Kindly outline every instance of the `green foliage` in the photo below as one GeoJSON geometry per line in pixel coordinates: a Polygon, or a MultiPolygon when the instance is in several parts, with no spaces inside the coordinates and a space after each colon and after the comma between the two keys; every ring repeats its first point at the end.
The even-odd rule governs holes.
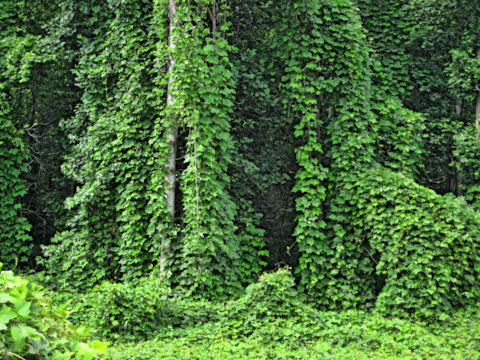
{"type": "Polygon", "coordinates": [[[26,186],[27,191],[21,200],[23,214],[32,226],[31,232],[33,249],[30,250],[29,267],[34,267],[34,259],[40,252],[40,245],[47,245],[57,229],[63,229],[65,211],[62,205],[71,188],[71,183],[62,176],[60,169],[68,142],[65,134],[59,127],[60,118],[72,116],[72,108],[78,99],[75,89],[66,84],[73,80],[69,67],[69,62],[64,63],[61,52],[57,53],[57,49],[52,49],[52,44],[47,41],[45,36],[32,34],[43,30],[28,28],[32,21],[36,21],[38,28],[42,26],[39,13],[34,19],[29,19],[24,8],[18,14],[16,33],[3,38],[2,44],[5,51],[2,76],[8,101],[11,105],[10,117],[15,128],[22,130],[21,137],[25,145],[24,149],[27,166],[21,177],[26,186]],[[22,24],[21,17],[27,17],[26,24],[22,24]],[[57,101],[58,98],[65,98],[62,102],[57,101]],[[33,32],[25,34],[26,30],[33,32]]]}
{"type": "Polygon", "coordinates": [[[165,280],[154,278],[142,279],[138,284],[115,284],[104,282],[84,294],[68,293],[56,293],[53,298],[56,303],[66,303],[73,306],[72,320],[76,323],[97,328],[96,336],[104,338],[130,340],[150,338],[159,334],[171,334],[184,331],[191,326],[198,326],[210,322],[218,322],[228,326],[240,326],[245,332],[251,332],[248,328],[262,326],[263,321],[271,317],[287,318],[303,310],[305,306],[299,298],[295,286],[294,280],[289,270],[281,269],[274,273],[262,275],[257,283],[247,286],[244,296],[221,303],[216,303],[204,300],[196,300],[186,297],[184,293],[172,291],[167,285],[165,280]]]}
{"type": "Polygon", "coordinates": [[[96,30],[78,35],[78,42],[71,45],[71,52],[78,51],[78,65],[75,70],[77,86],[84,92],[74,117],[63,122],[72,144],[71,153],[63,167],[64,174],[80,185],[65,205],[70,211],[69,230],[59,233],[44,250],[45,258],[40,261],[56,279],[55,287],[82,287],[96,284],[103,280],[129,280],[145,274],[152,269],[160,258],[162,244],[170,243],[171,247],[167,254],[167,275],[171,283],[191,291],[222,297],[228,292],[240,290],[261,268],[262,230],[257,228],[258,217],[241,198],[235,204],[229,191],[230,179],[227,170],[230,165],[233,142],[230,133],[230,119],[235,93],[234,71],[228,55],[234,50],[225,37],[231,24],[223,18],[230,12],[227,3],[214,8],[215,26],[209,23],[207,8],[210,4],[199,2],[178,7],[178,19],[168,19],[168,2],[161,0],[147,6],[140,0],[118,3],[87,4],[70,10],[81,17],[70,17],[71,21],[62,25],[65,32],[71,27],[88,25],[96,30]],[[169,154],[168,129],[177,123],[180,129],[179,158],[184,160],[177,173],[180,185],[177,191],[176,217],[172,223],[165,198],[167,186],[165,179],[167,158],[169,154]],[[176,102],[166,106],[168,76],[172,76],[172,87],[168,89],[176,102]],[[169,53],[175,61],[173,74],[167,75],[169,53]],[[167,24],[170,20],[180,23],[170,35],[167,24]],[[169,36],[178,40],[175,48],[168,49],[169,36]]]}
{"type": "MultiPolygon", "coordinates": [[[[374,306],[376,281],[368,246],[360,246],[356,234],[356,229],[348,219],[355,209],[344,202],[344,181],[356,181],[354,168],[365,172],[375,163],[416,173],[421,167],[422,153],[421,132],[423,128],[423,117],[405,108],[394,96],[404,93],[408,75],[400,61],[407,62],[409,57],[404,50],[397,51],[378,44],[377,54],[373,54],[367,43],[367,36],[384,36],[385,19],[372,20],[368,34],[363,27],[361,16],[369,17],[366,12],[360,12],[353,2],[287,2],[281,12],[296,13],[291,17],[278,17],[282,20],[276,45],[279,50],[278,55],[285,63],[284,89],[287,95],[286,106],[303,116],[294,134],[305,142],[296,150],[299,169],[294,190],[302,194],[297,201],[298,224],[294,234],[299,244],[300,264],[296,271],[301,274],[301,284],[315,302],[329,308],[342,308],[356,306],[374,306]],[[391,84],[388,92],[385,87],[392,78],[398,80],[398,90],[391,84]],[[391,66],[397,69],[398,74],[387,68],[391,66]],[[378,58],[372,66],[372,58],[378,58]]],[[[362,4],[374,13],[378,9],[374,3],[362,4]]],[[[399,24],[406,37],[410,30],[399,24]]],[[[398,35],[398,31],[388,30],[398,35]]]]}
{"type": "MultiPolygon", "coordinates": [[[[342,239],[346,232],[338,222],[327,227],[335,232],[331,234],[326,233],[327,225],[328,204],[335,196],[334,185],[338,178],[349,177],[348,170],[357,163],[372,163],[374,155],[372,124],[374,120],[368,103],[371,98],[368,50],[357,9],[351,2],[310,2],[286,3],[283,13],[295,11],[295,16],[284,18],[276,46],[280,49],[278,54],[284,62],[287,74],[284,78],[285,89],[292,104],[292,110],[300,113],[303,117],[294,134],[304,140],[304,145],[297,149],[297,159],[300,169],[296,174],[297,181],[294,190],[303,194],[297,201],[298,224],[294,234],[297,238],[301,255],[298,271],[301,275],[301,283],[322,304],[331,303],[333,299],[326,292],[333,280],[330,276],[341,269],[346,280],[334,279],[341,294],[354,294],[352,279],[359,277],[348,272],[365,254],[353,253],[340,255],[354,258],[347,260],[337,260],[333,254],[349,247],[342,239]],[[297,42],[299,36],[302,40],[297,42]]],[[[362,279],[360,286],[369,288],[369,282],[362,279]]]]}
{"type": "Polygon", "coordinates": [[[479,341],[477,334],[479,327],[478,314],[472,317],[459,314],[445,322],[431,325],[403,320],[397,318],[389,319],[373,314],[367,314],[357,311],[349,311],[344,313],[328,312],[318,321],[305,319],[305,322],[298,323],[296,319],[279,322],[271,322],[249,336],[236,339],[235,334],[218,330],[210,333],[191,330],[183,336],[175,338],[156,339],[144,342],[119,344],[111,349],[112,359],[156,359],[160,353],[164,359],[304,359],[377,359],[381,360],[390,359],[478,359],[479,341]]]}
{"type": "Polygon", "coordinates": [[[10,271],[0,271],[0,358],[8,360],[20,358],[28,360],[38,360],[42,359],[61,360],[75,359],[82,360],[90,360],[105,352],[108,344],[96,340],[87,344],[81,341],[91,335],[89,328],[77,327],[67,321],[68,311],[64,309],[52,307],[48,296],[37,286],[20,276],[16,276],[10,271]]]}
{"type": "Polygon", "coordinates": [[[142,1],[129,1],[125,3],[85,4],[86,8],[76,10],[89,14],[82,25],[97,26],[91,37],[81,36],[79,40],[81,56],[76,70],[77,84],[83,91],[82,102],[78,107],[74,118],[66,120],[64,124],[74,147],[63,168],[67,176],[80,184],[74,196],[68,199],[66,205],[72,212],[68,225],[71,229],[58,234],[52,241],[53,245],[45,248],[45,259],[41,261],[56,278],[56,287],[78,287],[95,284],[103,279],[128,279],[140,276],[152,268],[159,256],[162,239],[171,237],[175,229],[170,224],[165,196],[165,166],[168,147],[165,137],[165,128],[169,126],[168,121],[159,116],[163,111],[166,92],[166,55],[165,48],[168,34],[163,25],[167,16],[165,3],[144,5],[142,1]],[[96,35],[103,28],[101,36],[96,35]]]}
{"type": "Polygon", "coordinates": [[[423,147],[423,142],[425,127],[425,120],[422,114],[412,111],[406,108],[397,100],[391,97],[384,98],[380,95],[376,95],[375,101],[372,105],[372,115],[376,122],[373,128],[375,135],[377,154],[376,158],[378,162],[392,169],[409,172],[413,176],[417,177],[423,168],[423,162],[426,152],[423,147]]]}
{"type": "Polygon", "coordinates": [[[22,212],[21,197],[26,194],[27,188],[21,178],[22,174],[27,171],[28,149],[22,138],[23,131],[15,127],[15,119],[12,115],[12,108],[8,88],[9,73],[8,58],[11,54],[12,49],[18,45],[20,51],[24,49],[23,45],[32,39],[15,39],[14,32],[16,21],[17,10],[20,4],[15,1],[4,1],[0,6],[0,17],[1,21],[0,30],[0,56],[1,60],[0,65],[0,200],[0,261],[13,268],[19,260],[22,265],[27,261],[32,249],[31,238],[29,234],[30,225],[22,212]]]}
{"type": "Polygon", "coordinates": [[[56,2],[45,2],[34,0],[27,5],[21,1],[4,1],[0,6],[2,21],[0,28],[0,56],[2,60],[0,64],[0,77],[2,100],[10,103],[9,122],[18,131],[17,135],[23,144],[20,148],[24,157],[24,166],[20,177],[25,186],[25,193],[16,201],[21,207],[21,217],[26,219],[31,226],[29,246],[28,252],[18,252],[18,256],[21,260],[19,266],[23,268],[35,267],[34,259],[40,253],[40,245],[49,243],[57,229],[63,229],[65,211],[62,206],[71,185],[61,174],[60,167],[66,152],[67,137],[59,128],[60,119],[72,116],[72,108],[78,99],[76,88],[72,86],[71,61],[65,61],[65,54],[55,42],[55,36],[47,33],[49,21],[58,16],[56,2]]]}
{"type": "MultiPolygon", "coordinates": [[[[443,319],[461,308],[473,306],[479,300],[478,215],[461,197],[478,206],[479,175],[477,134],[474,128],[474,102],[478,97],[478,9],[467,0],[393,0],[301,0],[255,1],[199,0],[172,2],[165,0],[64,0],[48,5],[39,0],[32,0],[33,16],[20,1],[5,1],[0,4],[0,166],[0,234],[2,259],[12,265],[16,256],[22,264],[35,255],[35,245],[44,244],[44,257],[37,262],[47,270],[46,282],[58,289],[89,289],[73,319],[99,327],[98,336],[144,340],[153,336],[189,338],[212,339],[261,336],[270,341],[287,341],[289,326],[313,342],[327,340],[309,336],[302,326],[310,324],[320,335],[327,328],[324,310],[355,308],[406,317],[443,319]],[[286,269],[257,278],[262,269],[284,261],[293,266],[298,288],[286,269]],[[172,196],[166,175],[175,175],[175,205],[172,209],[165,199],[172,196]],[[53,100],[64,97],[69,100],[52,106],[53,100]],[[69,192],[64,211],[59,204],[69,192]],[[439,195],[451,192],[460,198],[439,195]],[[32,223],[33,243],[28,235],[32,223]],[[50,244],[50,235],[59,230],[50,244]],[[177,169],[171,174],[172,160],[177,169]]],[[[408,356],[424,356],[408,346],[408,356]]]]}
{"type": "MultiPolygon", "coordinates": [[[[164,323],[148,334],[136,332],[134,326],[125,328],[119,340],[110,350],[109,355],[114,359],[156,359],[160,356],[169,359],[244,359],[290,359],[294,358],[333,359],[395,359],[402,358],[423,359],[477,359],[480,348],[478,311],[472,310],[455,313],[443,320],[426,323],[354,310],[338,312],[316,310],[305,304],[298,295],[293,278],[288,269],[281,269],[276,272],[262,275],[258,282],[249,286],[244,296],[224,302],[197,301],[176,296],[157,280],[156,285],[149,279],[137,287],[103,284],[108,305],[101,305],[102,295],[100,287],[84,297],[77,295],[60,295],[64,298],[69,296],[73,304],[81,303],[90,296],[96,300],[88,300],[83,308],[78,308],[78,316],[85,316],[85,312],[90,312],[92,321],[102,310],[115,317],[121,323],[128,318],[136,324],[153,324],[151,314],[156,310],[157,318],[164,323]],[[132,317],[137,306],[142,309],[132,317]],[[135,339],[135,343],[124,341],[128,339],[135,339]],[[155,290],[145,287],[153,285],[155,290]]],[[[104,327],[106,331],[112,325],[105,322],[104,327]]],[[[103,335],[118,337],[107,332],[103,335]]]]}
{"type": "Polygon", "coordinates": [[[476,139],[478,132],[473,125],[464,127],[459,133],[454,136],[456,148],[455,155],[461,160],[456,164],[458,168],[464,175],[465,199],[476,207],[480,204],[480,150],[479,143],[476,139]]]}
{"type": "MultiPolygon", "coordinates": [[[[447,342],[433,338],[434,343],[425,343],[417,345],[383,345],[359,347],[352,345],[345,348],[339,346],[334,348],[328,343],[320,341],[314,344],[303,345],[285,345],[277,343],[262,343],[262,337],[258,336],[243,340],[218,340],[190,341],[182,339],[175,341],[168,341],[162,342],[152,341],[133,345],[127,344],[111,353],[114,360],[127,359],[156,359],[156,354],[161,353],[164,359],[195,359],[208,360],[226,359],[230,360],[239,359],[310,359],[321,360],[325,359],[368,360],[372,359],[383,360],[393,360],[401,358],[412,359],[478,359],[476,352],[470,349],[465,350],[449,346],[447,342]],[[449,347],[443,349],[435,345],[445,345],[449,347]]],[[[391,335],[381,340],[392,343],[396,336],[391,335]]],[[[458,338],[464,335],[459,333],[458,338]]]]}
{"type": "Polygon", "coordinates": [[[242,283],[248,282],[252,275],[260,270],[260,252],[263,245],[262,232],[256,228],[255,219],[249,213],[247,204],[241,204],[241,213],[228,190],[231,180],[227,171],[232,159],[233,140],[230,131],[230,117],[234,106],[235,90],[234,74],[229,54],[236,49],[230,45],[227,38],[231,23],[226,19],[230,10],[227,1],[207,1],[199,0],[177,7],[178,19],[171,20],[179,24],[171,35],[177,42],[172,54],[176,62],[174,67],[172,92],[176,102],[165,110],[178,120],[180,125],[188,128],[185,158],[186,167],[181,176],[181,184],[184,225],[181,238],[182,246],[172,267],[174,283],[192,293],[197,292],[209,297],[224,297],[228,294],[241,292],[242,283]]]}
{"type": "Polygon", "coordinates": [[[384,281],[375,304],[377,309],[383,313],[399,316],[410,315],[433,318],[444,318],[458,309],[475,305],[479,297],[479,247],[478,240],[479,215],[461,199],[456,199],[452,196],[440,196],[431,190],[417,184],[407,175],[379,167],[366,172],[360,172],[356,181],[343,182],[344,192],[340,195],[345,203],[351,210],[350,222],[355,229],[357,252],[366,249],[370,257],[371,272],[375,271],[384,281]]]}
{"type": "Polygon", "coordinates": [[[54,294],[52,298],[55,303],[65,303],[72,309],[70,318],[77,324],[86,324],[96,329],[95,336],[104,338],[132,340],[153,337],[156,331],[167,325],[165,312],[170,310],[172,299],[172,292],[164,282],[157,279],[143,279],[135,284],[115,284],[104,281],[85,294],[63,292],[54,294]]]}
{"type": "Polygon", "coordinates": [[[362,0],[357,2],[360,8],[360,14],[368,42],[372,52],[373,70],[373,83],[377,93],[387,96],[393,96],[408,102],[408,97],[415,85],[412,80],[413,60],[410,50],[417,24],[415,17],[415,3],[409,0],[396,0],[387,2],[376,0],[362,0]]]}
{"type": "Polygon", "coordinates": [[[27,261],[32,248],[29,232],[31,227],[26,218],[21,215],[21,205],[19,201],[20,197],[26,194],[26,189],[25,185],[21,179],[21,173],[26,171],[25,163],[26,159],[25,155],[26,151],[25,146],[21,138],[21,132],[16,130],[9,115],[10,110],[9,105],[4,99],[5,94],[0,91],[0,260],[8,266],[13,267],[19,260],[22,264],[27,261]]]}
{"type": "Polygon", "coordinates": [[[295,182],[294,176],[297,170],[295,151],[298,141],[292,134],[297,119],[284,112],[282,101],[285,97],[278,86],[284,71],[283,64],[276,59],[272,44],[274,38],[270,31],[273,19],[272,15],[278,11],[275,4],[249,0],[234,3],[229,18],[234,35],[229,41],[239,50],[229,54],[233,64],[236,84],[236,97],[234,103],[234,110],[231,115],[231,133],[235,143],[229,168],[231,179],[231,193],[242,212],[245,207],[251,210],[247,215],[251,217],[256,212],[255,219],[264,233],[265,249],[261,255],[270,270],[280,263],[295,266],[298,261],[298,247],[291,247],[295,242],[293,235],[296,214],[295,207],[296,194],[291,191],[295,182]]]}
{"type": "Polygon", "coordinates": [[[478,47],[478,37],[480,33],[478,25],[478,7],[470,1],[458,0],[453,1],[447,0],[438,1],[423,0],[415,3],[416,9],[415,16],[417,23],[416,28],[412,35],[410,50],[413,56],[414,64],[412,71],[414,90],[408,102],[410,108],[423,113],[427,120],[427,125],[424,148],[430,153],[425,162],[425,172],[420,182],[442,194],[451,192],[460,197],[469,187],[462,180],[471,176],[467,167],[454,166],[466,160],[458,157],[459,152],[466,151],[457,148],[458,144],[455,138],[466,135],[475,119],[475,109],[472,101],[474,83],[472,78],[475,53],[478,47]]]}
{"type": "Polygon", "coordinates": [[[452,58],[452,62],[446,66],[445,72],[448,76],[448,86],[457,96],[457,97],[466,101],[473,102],[476,98],[477,94],[480,90],[477,85],[480,81],[480,71],[479,60],[476,55],[476,49],[472,49],[468,52],[460,49],[455,49],[450,52],[452,58]]]}
{"type": "Polygon", "coordinates": [[[248,316],[260,321],[270,317],[281,318],[287,318],[297,315],[306,309],[300,295],[295,288],[295,282],[289,268],[284,268],[271,273],[266,273],[262,275],[256,283],[249,285],[246,289],[246,294],[235,303],[233,308],[232,315],[238,320],[248,316]]]}

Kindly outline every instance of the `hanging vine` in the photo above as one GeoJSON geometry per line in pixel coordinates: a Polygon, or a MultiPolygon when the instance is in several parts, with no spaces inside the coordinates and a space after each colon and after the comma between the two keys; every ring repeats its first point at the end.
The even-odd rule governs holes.
{"type": "Polygon", "coordinates": [[[0,90],[0,205],[0,257],[5,265],[13,268],[19,262],[24,263],[27,261],[32,249],[31,237],[29,233],[31,226],[25,217],[21,216],[21,204],[19,200],[27,191],[25,184],[20,177],[21,173],[26,171],[27,152],[21,138],[22,132],[15,129],[9,116],[9,105],[5,100],[5,94],[0,90]]]}
{"type": "Polygon", "coordinates": [[[167,45],[168,33],[164,25],[168,23],[168,7],[164,0],[147,7],[140,0],[94,3],[81,10],[89,15],[85,21],[87,25],[96,26],[92,36],[79,36],[82,56],[76,69],[77,85],[83,89],[82,102],[77,109],[76,116],[65,123],[74,149],[64,165],[64,172],[80,184],[75,195],[66,202],[71,211],[70,230],[57,235],[53,245],[45,248],[45,264],[50,272],[57,275],[57,286],[84,286],[105,279],[133,279],[151,270],[160,257],[162,243],[169,240],[174,232],[166,200],[166,163],[169,150],[165,129],[170,125],[170,120],[162,115],[166,100],[167,45]]]}
{"type": "MultiPolygon", "coordinates": [[[[377,274],[376,265],[382,254],[354,223],[352,218],[358,211],[356,203],[352,202],[352,185],[375,164],[383,164],[391,168],[414,172],[422,156],[420,132],[422,128],[422,117],[404,108],[399,102],[381,91],[381,86],[372,84],[374,68],[358,9],[352,1],[298,2],[286,4],[281,13],[295,12],[295,17],[282,18],[284,23],[278,42],[287,72],[283,83],[289,99],[286,105],[304,116],[297,126],[296,135],[304,140],[304,145],[297,149],[297,160],[301,169],[297,174],[296,192],[302,193],[297,203],[299,214],[296,232],[301,255],[298,271],[302,284],[315,302],[328,308],[372,307],[382,287],[383,278],[377,274]]],[[[376,78],[382,73],[375,73],[376,78]]]]}
{"type": "Polygon", "coordinates": [[[368,53],[359,17],[354,5],[347,1],[339,3],[324,1],[299,1],[286,4],[283,13],[294,11],[296,16],[284,18],[278,46],[289,51],[278,52],[285,62],[287,74],[284,79],[285,89],[293,102],[292,110],[304,116],[296,129],[296,136],[304,138],[305,143],[297,151],[297,160],[301,169],[297,174],[296,191],[302,194],[297,201],[297,209],[300,213],[295,234],[300,247],[300,265],[297,271],[301,277],[301,284],[315,297],[317,302],[332,307],[343,302],[347,306],[373,297],[371,281],[368,276],[372,271],[371,262],[358,247],[354,239],[345,237],[347,230],[343,228],[343,219],[335,214],[337,207],[341,205],[335,203],[335,197],[341,189],[337,181],[345,176],[352,176],[352,169],[365,166],[373,161],[374,155],[370,116],[370,76],[368,53]]]}
{"type": "Polygon", "coordinates": [[[230,118],[234,103],[235,91],[234,70],[228,54],[235,50],[229,43],[227,36],[231,24],[228,20],[229,7],[227,1],[200,1],[179,4],[177,11],[179,25],[176,29],[177,48],[173,50],[176,61],[174,72],[175,104],[179,125],[188,128],[185,159],[186,167],[182,174],[180,188],[182,192],[184,229],[181,238],[181,246],[173,267],[175,283],[191,292],[201,292],[212,297],[221,297],[233,292],[239,292],[251,271],[259,268],[259,259],[254,249],[262,244],[252,227],[237,223],[239,219],[248,220],[246,216],[238,217],[238,208],[229,191],[230,179],[227,171],[232,159],[233,142],[230,132],[230,118]],[[251,252],[253,256],[242,259],[242,252],[251,252]]]}
{"type": "Polygon", "coordinates": [[[21,26],[19,1],[4,1],[0,7],[0,17],[3,21],[0,25],[0,83],[0,260],[7,266],[13,268],[19,264],[26,265],[33,248],[32,239],[30,234],[31,226],[22,212],[21,198],[26,194],[28,189],[21,176],[27,171],[28,161],[28,149],[23,138],[24,132],[16,127],[20,125],[12,115],[12,97],[10,92],[12,85],[23,81],[27,81],[33,61],[25,61],[22,57],[24,52],[32,55],[32,48],[35,37],[25,34],[21,26]],[[14,69],[15,64],[22,63],[21,67],[14,69]]]}

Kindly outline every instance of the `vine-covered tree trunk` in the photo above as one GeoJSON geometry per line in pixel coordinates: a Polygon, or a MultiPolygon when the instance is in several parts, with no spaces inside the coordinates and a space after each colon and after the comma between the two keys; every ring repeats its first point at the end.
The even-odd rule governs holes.
{"type": "MultiPolygon", "coordinates": [[[[167,130],[168,134],[167,137],[169,145],[169,155],[167,161],[168,171],[167,169],[166,180],[168,185],[167,194],[167,201],[169,208],[172,222],[174,221],[175,213],[176,161],[177,133],[177,123],[174,118],[171,126],[167,130]]],[[[174,0],[169,0],[169,17],[170,21],[169,28],[169,48],[171,50],[176,48],[176,41],[174,37],[174,29],[176,25],[177,17],[177,11],[178,3],[174,0]]],[[[173,75],[173,68],[175,64],[175,58],[171,51],[168,58],[169,62],[168,67],[168,72],[169,76],[168,81],[167,106],[173,106],[175,99],[172,89],[174,80],[173,75]]],[[[170,243],[163,243],[161,251],[160,268],[163,277],[165,272],[166,253],[170,248],[170,243]]]]}
{"type": "Polygon", "coordinates": [[[20,136],[20,132],[15,129],[9,117],[9,104],[3,101],[4,93],[0,92],[0,259],[6,266],[13,267],[19,263],[25,263],[32,247],[31,240],[29,233],[31,226],[26,219],[21,214],[21,205],[18,200],[27,192],[25,185],[20,178],[21,173],[26,171],[25,161],[27,152],[20,136]]]}
{"type": "MultiPolygon", "coordinates": [[[[476,110],[475,125],[477,131],[476,138],[477,141],[480,140],[480,96],[480,90],[477,96],[476,106],[476,110]]],[[[478,48],[477,51],[476,56],[477,54],[477,58],[480,62],[480,48],[478,48]]],[[[478,90],[478,85],[477,88],[478,90]]]]}

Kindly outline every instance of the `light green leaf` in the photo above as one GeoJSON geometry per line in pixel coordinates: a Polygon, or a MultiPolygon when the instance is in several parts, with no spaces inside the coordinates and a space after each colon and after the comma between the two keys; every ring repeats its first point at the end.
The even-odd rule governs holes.
{"type": "Polygon", "coordinates": [[[25,345],[26,333],[18,326],[13,326],[11,329],[11,333],[12,337],[15,342],[15,351],[20,351],[25,345]]]}
{"type": "Polygon", "coordinates": [[[108,347],[108,342],[101,342],[97,340],[96,340],[91,343],[91,348],[97,352],[100,353],[102,353],[106,351],[108,347]]]}
{"type": "Polygon", "coordinates": [[[25,317],[29,315],[30,314],[30,310],[31,302],[21,301],[17,301],[19,302],[15,302],[14,307],[15,305],[15,309],[20,316],[25,317]]]}
{"type": "Polygon", "coordinates": [[[0,324],[6,324],[12,319],[16,318],[17,316],[17,315],[10,307],[4,306],[0,311],[0,324]]]}
{"type": "Polygon", "coordinates": [[[5,293],[0,293],[0,303],[5,303],[10,301],[14,301],[17,300],[13,297],[5,293]]]}

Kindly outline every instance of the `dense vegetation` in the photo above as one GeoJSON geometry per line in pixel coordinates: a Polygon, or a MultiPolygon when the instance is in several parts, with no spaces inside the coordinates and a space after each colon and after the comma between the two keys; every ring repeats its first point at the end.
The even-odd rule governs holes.
{"type": "Polygon", "coordinates": [[[479,0],[31,0],[4,0],[0,2],[0,260],[8,270],[0,276],[0,359],[59,359],[105,357],[114,359],[215,358],[415,358],[480,359],[478,308],[480,289],[480,6],[479,0]],[[113,343],[107,355],[104,340],[113,343]]]}
{"type": "MultiPolygon", "coordinates": [[[[80,341],[92,335],[89,328],[75,326],[67,321],[68,311],[61,308],[52,307],[49,297],[36,285],[23,278],[14,275],[12,271],[0,271],[0,301],[2,305],[0,312],[0,356],[4,359],[18,358],[64,360],[72,359],[89,360],[105,352],[107,348],[107,343],[95,340],[89,344],[80,341]]],[[[3,264],[0,263],[0,270],[3,264]]]]}

